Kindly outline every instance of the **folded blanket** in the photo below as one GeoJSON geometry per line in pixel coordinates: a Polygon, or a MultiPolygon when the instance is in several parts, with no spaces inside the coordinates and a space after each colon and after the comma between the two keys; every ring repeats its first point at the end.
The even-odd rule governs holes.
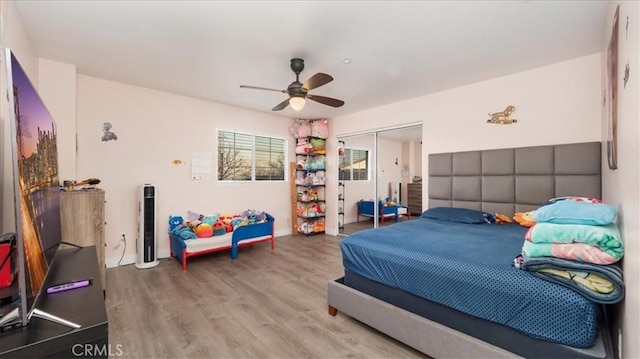
{"type": "Polygon", "coordinates": [[[534,225],[526,232],[523,252],[529,257],[555,257],[595,264],[613,264],[623,257],[624,247],[618,227],[614,224],[600,226],[573,224],[558,224],[542,222],[534,225]]]}
{"type": "Polygon", "coordinates": [[[624,297],[624,285],[622,272],[618,265],[601,265],[585,263],[551,257],[545,257],[531,258],[525,255],[519,255],[514,261],[516,267],[530,272],[534,275],[546,280],[557,283],[572,289],[596,303],[611,304],[620,302],[624,297]]]}

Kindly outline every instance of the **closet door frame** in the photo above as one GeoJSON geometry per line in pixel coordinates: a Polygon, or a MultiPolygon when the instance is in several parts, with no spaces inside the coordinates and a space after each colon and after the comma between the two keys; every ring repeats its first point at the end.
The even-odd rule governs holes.
{"type": "MultiPolygon", "coordinates": [[[[371,156],[371,163],[372,165],[370,173],[372,177],[373,187],[373,198],[377,199],[379,195],[378,190],[379,146],[379,133],[390,131],[419,127],[423,127],[422,122],[418,122],[390,127],[361,131],[353,133],[337,135],[336,145],[341,141],[346,142],[345,147],[349,147],[348,142],[349,138],[357,137],[369,135],[373,135],[373,153],[371,156]]],[[[378,206],[374,206],[374,215],[373,228],[379,228],[379,213],[378,206]]],[[[339,171],[340,161],[339,156],[336,156],[336,183],[339,183],[339,171]]],[[[340,228],[338,228],[338,235],[345,235],[340,232],[340,228]]],[[[336,210],[336,223],[338,223],[338,215],[336,210]]],[[[344,195],[347,197],[348,193],[344,195]]]]}

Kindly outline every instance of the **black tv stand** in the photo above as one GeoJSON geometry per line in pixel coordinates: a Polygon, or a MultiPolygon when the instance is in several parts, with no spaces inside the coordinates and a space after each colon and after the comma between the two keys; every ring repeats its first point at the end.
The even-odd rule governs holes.
{"type": "Polygon", "coordinates": [[[108,322],[95,246],[89,246],[80,248],[61,249],[57,252],[49,273],[43,285],[43,289],[58,283],[84,278],[93,278],[93,283],[87,287],[51,294],[44,293],[37,301],[36,309],[78,324],[82,327],[76,329],[40,318],[34,315],[28,325],[0,333],[0,357],[23,358],[46,357],[63,357],[72,358],[80,356],[107,357],[109,353],[108,340],[108,322]]]}

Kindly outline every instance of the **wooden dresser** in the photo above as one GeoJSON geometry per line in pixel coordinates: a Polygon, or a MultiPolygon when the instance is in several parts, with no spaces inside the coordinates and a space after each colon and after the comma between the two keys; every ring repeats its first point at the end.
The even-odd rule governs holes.
{"type": "Polygon", "coordinates": [[[418,216],[422,214],[422,184],[418,184],[409,183],[407,186],[407,191],[408,209],[412,216],[418,216]]]}
{"type": "Polygon", "coordinates": [[[95,245],[103,289],[106,289],[105,262],[105,241],[104,228],[105,222],[104,218],[105,210],[105,191],[98,189],[96,190],[87,190],[64,192],[61,193],[61,204],[62,238],[63,241],[83,246],[88,246],[95,245]]]}

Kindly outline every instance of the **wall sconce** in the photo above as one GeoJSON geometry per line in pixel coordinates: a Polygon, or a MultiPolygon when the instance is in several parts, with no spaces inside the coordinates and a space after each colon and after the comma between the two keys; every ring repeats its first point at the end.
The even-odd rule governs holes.
{"type": "Polygon", "coordinates": [[[495,124],[512,124],[517,122],[517,119],[512,119],[509,117],[515,110],[515,106],[509,104],[504,111],[493,113],[487,114],[492,117],[485,122],[495,124]]]}

